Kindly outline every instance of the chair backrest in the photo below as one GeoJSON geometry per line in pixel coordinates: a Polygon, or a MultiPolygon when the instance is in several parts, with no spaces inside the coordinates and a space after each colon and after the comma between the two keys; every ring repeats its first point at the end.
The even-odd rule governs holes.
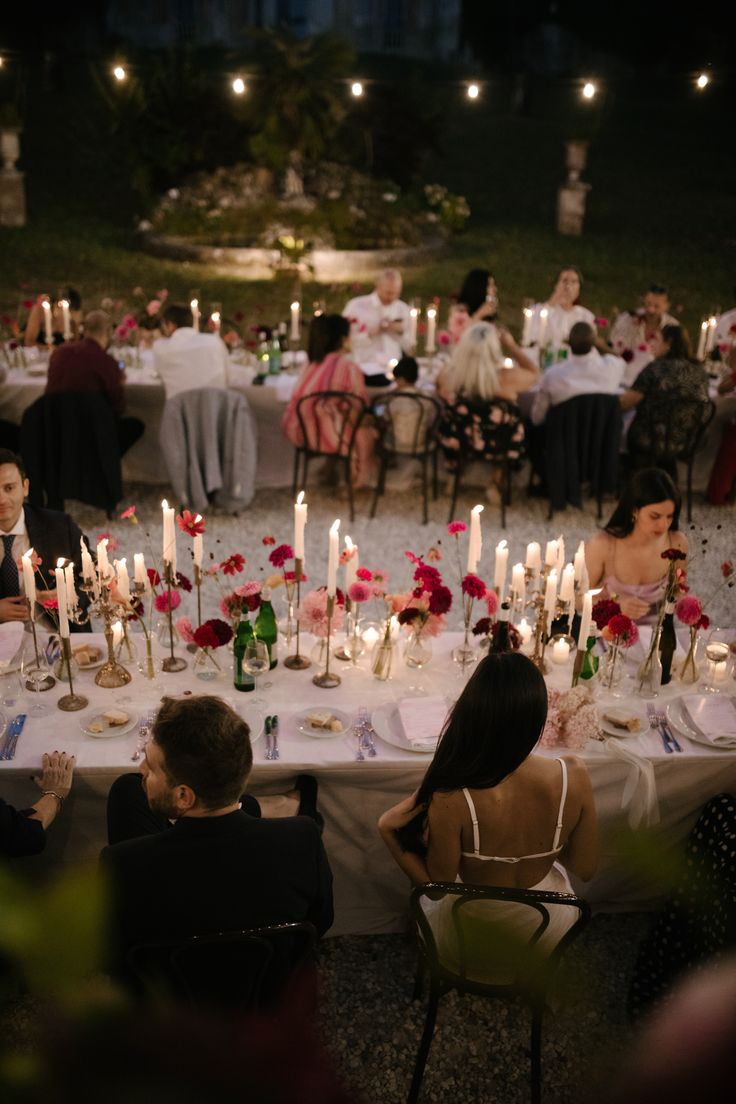
{"type": "Polygon", "coordinates": [[[113,510],[122,497],[122,477],[116,415],[105,395],[94,392],[59,392],[41,396],[24,413],[21,426],[21,451],[28,468],[30,479],[40,485],[32,489],[32,502],[40,504],[39,490],[44,489],[47,505],[58,509],[68,497],[108,511],[113,510]]]}
{"type": "Polygon", "coordinates": [[[362,398],[349,392],[326,390],[302,396],[297,403],[296,410],[303,448],[316,455],[332,454],[349,455],[352,451],[355,434],[368,409],[362,398]]]}
{"type": "Polygon", "coordinates": [[[435,882],[414,888],[409,903],[429,970],[445,985],[483,994],[521,993],[527,997],[541,994],[548,986],[562,953],[590,918],[590,908],[586,901],[574,895],[549,891],[482,886],[455,882],[435,882]],[[438,941],[423,901],[430,902],[429,911],[443,898],[442,907],[449,912],[448,938],[438,941]],[[552,945],[544,936],[555,935],[552,945]]]}
{"type": "Polygon", "coordinates": [[[381,434],[380,445],[385,451],[407,455],[421,455],[436,446],[435,430],[442,412],[439,402],[432,396],[400,391],[376,398],[370,410],[376,416],[381,434]]]}
{"type": "Polygon", "coordinates": [[[148,994],[202,1007],[235,1008],[261,1008],[277,1001],[294,972],[311,961],[316,943],[316,930],[311,923],[305,921],[278,924],[232,932],[225,932],[176,940],[141,943],[129,948],[126,964],[142,990],[148,994]]]}
{"type": "Polygon", "coordinates": [[[587,481],[598,494],[616,491],[622,431],[622,414],[618,395],[590,393],[576,396],[552,407],[547,414],[545,436],[545,473],[549,489],[552,509],[564,509],[567,503],[581,507],[581,485],[587,481]]]}
{"type": "Polygon", "coordinates": [[[468,462],[478,457],[488,460],[515,460],[520,458],[524,451],[524,427],[521,412],[517,404],[509,400],[498,398],[485,400],[460,397],[445,415],[447,425],[456,427],[461,453],[468,462]]]}
{"type": "Polygon", "coordinates": [[[637,410],[636,421],[640,420],[646,452],[651,462],[672,460],[678,458],[689,459],[696,451],[704,433],[715,413],[715,404],[709,399],[690,399],[681,397],[675,392],[670,392],[660,400],[645,400],[637,410]],[[676,408],[677,418],[672,416],[676,408]]]}
{"type": "Polygon", "coordinates": [[[223,388],[208,387],[181,392],[166,402],[160,424],[159,440],[171,483],[177,500],[202,513],[207,510],[211,493],[224,489],[228,494],[228,504],[234,509],[247,505],[253,498],[256,460],[256,436],[255,425],[246,399],[241,393],[223,388]]]}

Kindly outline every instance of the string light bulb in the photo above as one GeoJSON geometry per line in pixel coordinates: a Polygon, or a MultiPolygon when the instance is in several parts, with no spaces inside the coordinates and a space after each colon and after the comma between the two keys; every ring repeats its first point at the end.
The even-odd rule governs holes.
{"type": "Polygon", "coordinates": [[[0,54],[0,68],[2,68],[4,64],[4,59],[0,54]]]}
{"type": "Polygon", "coordinates": [[[364,91],[363,84],[359,81],[352,81],[350,89],[353,97],[358,98],[362,96],[364,91]]]}
{"type": "Polygon", "coordinates": [[[127,73],[125,69],[122,65],[116,65],[112,71],[115,78],[119,83],[125,80],[127,76],[127,73]]]}
{"type": "Polygon", "coordinates": [[[597,93],[597,87],[595,83],[591,81],[587,81],[584,85],[582,91],[583,98],[590,100],[594,98],[597,93]]]}
{"type": "Polygon", "coordinates": [[[246,90],[246,86],[244,80],[240,77],[236,77],[232,82],[232,90],[236,95],[240,95],[244,94],[246,90]]]}
{"type": "Polygon", "coordinates": [[[469,99],[474,100],[479,97],[480,89],[478,83],[470,83],[467,87],[466,94],[469,99]]]}
{"type": "Polygon", "coordinates": [[[698,75],[695,83],[698,90],[703,90],[707,87],[710,82],[710,78],[708,74],[703,72],[698,75]]]}

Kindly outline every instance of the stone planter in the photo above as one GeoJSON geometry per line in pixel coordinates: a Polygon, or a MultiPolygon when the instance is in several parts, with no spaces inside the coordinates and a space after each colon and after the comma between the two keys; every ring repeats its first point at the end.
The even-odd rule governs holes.
{"type": "Polygon", "coordinates": [[[20,127],[0,127],[0,157],[2,161],[2,168],[0,172],[0,226],[20,227],[26,224],[26,212],[24,174],[16,169],[16,163],[20,155],[20,127]]]}
{"type": "MultiPolygon", "coordinates": [[[[234,275],[253,280],[272,279],[281,269],[282,259],[279,251],[262,248],[223,247],[194,243],[185,238],[144,232],[141,236],[143,247],[154,255],[205,264],[221,275],[234,275]]],[[[438,238],[416,247],[379,250],[340,250],[320,249],[304,256],[304,260],[311,268],[315,282],[331,283],[373,279],[386,267],[406,267],[418,264],[438,255],[444,243],[438,238]]]]}

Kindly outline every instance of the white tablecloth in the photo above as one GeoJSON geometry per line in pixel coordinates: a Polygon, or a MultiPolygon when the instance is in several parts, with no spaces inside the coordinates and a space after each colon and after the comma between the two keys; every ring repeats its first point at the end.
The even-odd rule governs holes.
{"type": "MultiPolygon", "coordinates": [[[[280,715],[280,761],[266,762],[263,737],[254,743],[254,769],[249,788],[253,793],[282,792],[300,771],[314,773],[319,781],[319,806],[326,819],[324,839],[335,877],[336,919],[334,934],[382,932],[401,929],[407,906],[407,883],[386,852],[375,827],[379,814],[418,786],[430,757],[402,750],[378,740],[378,756],[356,762],[356,739],[350,735],[316,739],[297,732],[296,714],[307,708],[339,708],[353,714],[361,704],[373,710],[380,702],[403,698],[416,680],[399,661],[397,677],[386,683],[375,680],[362,659],[363,669],[351,670],[335,659],[332,664],[344,680],[336,690],[322,690],[311,683],[316,667],[298,673],[279,666],[268,676],[273,686],[262,691],[267,712],[280,715]]],[[[47,850],[38,865],[95,857],[105,842],[105,800],[110,784],[120,773],[137,769],[131,758],[137,743],[137,733],[99,740],[82,734],[81,723],[99,708],[115,704],[135,715],[158,704],[162,687],[173,695],[187,690],[224,695],[238,709],[253,709],[253,695],[235,692],[228,676],[209,684],[193,678],[190,666],[180,674],[161,674],[154,687],[135,672],[133,682],[121,690],[102,690],[94,685],[93,672],[82,672],[77,689],[89,697],[91,706],[82,713],[62,713],[55,705],[64,688],[57,686],[42,696],[49,707],[48,717],[28,717],[13,762],[0,762],[0,794],[17,807],[28,806],[38,792],[28,778],[38,768],[43,751],[59,748],[76,754],[78,764],[71,798],[50,832],[47,850]]],[[[641,798],[643,781],[640,769],[614,754],[614,746],[591,739],[581,753],[591,775],[601,827],[602,853],[599,873],[583,891],[593,905],[603,908],[648,907],[653,903],[652,881],[635,873],[623,857],[634,836],[631,804],[621,806],[625,792],[633,785],[641,798]]],[[[652,766],[660,822],[648,832],[667,846],[686,837],[704,803],[717,792],[736,789],[736,751],[714,751],[681,737],[683,754],[665,755],[659,735],[648,730],[620,742],[652,766]]],[[[434,694],[440,692],[452,700],[459,694],[463,682],[448,654],[460,637],[449,633],[433,643],[434,657],[421,676],[434,694]]],[[[570,684],[571,668],[552,668],[548,683],[561,689],[570,684]]],[[[666,702],[683,689],[674,682],[657,701],[666,702]]]]}

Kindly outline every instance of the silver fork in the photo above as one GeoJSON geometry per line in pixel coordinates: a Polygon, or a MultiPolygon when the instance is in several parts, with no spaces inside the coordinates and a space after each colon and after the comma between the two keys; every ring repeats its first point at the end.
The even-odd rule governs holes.
{"type": "Polygon", "coordinates": [[[357,742],[356,761],[362,762],[365,761],[365,757],[363,753],[363,731],[360,723],[355,723],[354,730],[357,737],[357,742]]]}
{"type": "Polygon", "coordinates": [[[663,713],[656,713],[655,715],[662,731],[666,733],[671,744],[676,752],[682,752],[682,748],[677,740],[671,727],[667,721],[666,715],[663,713]]]}
{"type": "Polygon", "coordinates": [[[664,751],[670,755],[674,749],[670,746],[666,732],[660,725],[655,707],[652,703],[647,703],[647,712],[649,719],[649,725],[651,729],[659,731],[663,743],[664,751]]]}
{"type": "Polygon", "coordinates": [[[367,709],[362,706],[359,710],[358,722],[356,727],[361,731],[362,737],[362,745],[368,753],[369,757],[373,758],[377,756],[377,750],[375,746],[374,736],[374,732],[367,709]]]}

